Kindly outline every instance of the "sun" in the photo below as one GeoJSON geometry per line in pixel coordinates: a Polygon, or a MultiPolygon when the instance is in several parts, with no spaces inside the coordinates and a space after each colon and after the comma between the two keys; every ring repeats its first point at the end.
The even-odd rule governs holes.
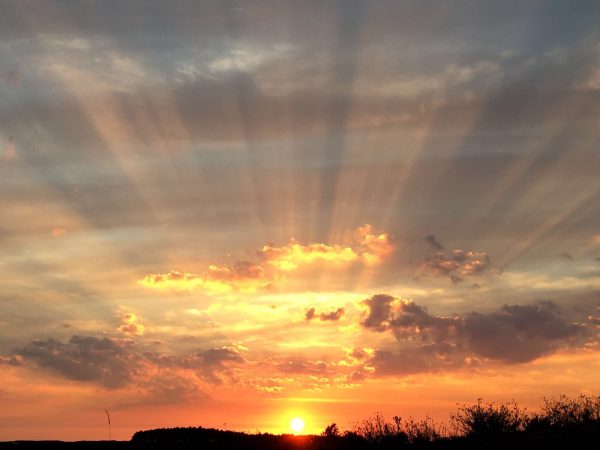
{"type": "Polygon", "coordinates": [[[296,433],[301,432],[304,428],[305,425],[304,420],[298,417],[294,417],[290,422],[290,426],[292,430],[296,433]]]}

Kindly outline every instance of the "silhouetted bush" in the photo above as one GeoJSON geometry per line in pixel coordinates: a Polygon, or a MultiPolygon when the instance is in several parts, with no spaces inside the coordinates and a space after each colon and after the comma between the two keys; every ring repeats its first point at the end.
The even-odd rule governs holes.
{"type": "Polygon", "coordinates": [[[438,450],[560,450],[566,449],[589,450],[600,450],[600,397],[582,395],[574,399],[562,396],[557,399],[545,399],[540,411],[529,415],[513,401],[505,404],[485,403],[480,399],[474,404],[462,405],[450,417],[451,433],[428,417],[420,421],[411,418],[404,420],[397,416],[388,421],[379,413],[355,425],[352,430],[342,433],[336,423],[329,424],[321,435],[296,436],[287,434],[275,435],[264,433],[251,434],[198,427],[159,429],[136,432],[130,442],[72,442],[48,441],[42,442],[22,441],[6,443],[0,442],[0,449],[21,449],[60,450],[72,448],[108,449],[188,449],[211,450],[377,450],[427,449],[438,450]]]}
{"type": "Polygon", "coordinates": [[[447,434],[443,426],[435,423],[428,415],[426,418],[420,421],[416,421],[411,418],[404,422],[402,426],[403,431],[406,435],[410,443],[420,445],[442,439],[447,434]]]}
{"type": "Polygon", "coordinates": [[[394,416],[392,422],[387,422],[379,412],[374,417],[366,419],[355,426],[354,433],[363,439],[369,444],[384,448],[398,447],[408,442],[408,436],[404,431],[402,425],[402,421],[400,417],[394,416]]]}
{"type": "Polygon", "coordinates": [[[531,426],[534,427],[544,426],[548,428],[559,429],[566,429],[574,427],[584,427],[600,423],[600,397],[593,397],[582,395],[575,399],[571,399],[563,395],[556,399],[551,399],[543,398],[544,402],[541,412],[533,416],[531,426]]]}
{"type": "Polygon", "coordinates": [[[525,411],[520,409],[514,401],[506,404],[499,404],[493,403],[483,404],[482,399],[478,399],[477,403],[473,405],[464,405],[459,407],[457,412],[450,415],[451,426],[460,434],[469,437],[495,437],[499,435],[512,433],[523,431],[527,426],[529,419],[525,411]]]}
{"type": "Polygon", "coordinates": [[[322,436],[327,437],[337,437],[341,436],[341,434],[339,428],[336,423],[332,423],[332,424],[326,427],[322,434],[322,436]]]}

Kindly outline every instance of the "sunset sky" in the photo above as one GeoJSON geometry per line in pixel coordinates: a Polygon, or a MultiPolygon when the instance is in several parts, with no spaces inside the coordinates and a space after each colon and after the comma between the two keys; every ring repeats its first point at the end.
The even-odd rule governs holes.
{"type": "Polygon", "coordinates": [[[334,421],[344,430],[375,413],[445,420],[460,402],[513,400],[534,409],[544,396],[600,394],[600,3],[596,1],[115,1],[0,0],[0,439],[107,439],[106,408],[112,416],[112,438],[127,439],[137,430],[173,426],[207,426],[255,432],[291,432],[290,419],[302,418],[307,433],[318,433],[334,421]]]}

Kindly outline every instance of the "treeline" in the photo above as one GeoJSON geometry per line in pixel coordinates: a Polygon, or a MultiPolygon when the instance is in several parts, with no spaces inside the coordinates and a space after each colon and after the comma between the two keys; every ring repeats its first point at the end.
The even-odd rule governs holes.
{"type": "Polygon", "coordinates": [[[502,404],[478,402],[470,405],[462,405],[451,415],[448,424],[439,424],[428,418],[417,420],[394,417],[389,421],[379,414],[356,424],[352,430],[341,431],[335,423],[328,426],[321,435],[298,436],[261,433],[254,434],[205,428],[178,428],[141,431],[134,434],[131,441],[134,447],[153,449],[166,448],[216,450],[297,450],[454,449],[569,449],[600,450],[600,397],[583,396],[573,399],[563,396],[557,399],[545,399],[540,411],[531,413],[514,402],[502,404]]]}

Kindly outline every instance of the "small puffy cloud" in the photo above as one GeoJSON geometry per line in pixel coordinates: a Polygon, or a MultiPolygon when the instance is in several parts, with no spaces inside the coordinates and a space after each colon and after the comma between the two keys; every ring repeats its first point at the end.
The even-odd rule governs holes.
{"type": "Polygon", "coordinates": [[[376,233],[371,225],[365,224],[355,230],[355,241],[357,242],[361,256],[366,264],[377,264],[382,262],[385,258],[393,253],[395,249],[390,236],[388,233],[376,233]]]}
{"type": "Polygon", "coordinates": [[[314,308],[309,308],[305,313],[305,320],[308,321],[309,321],[315,318],[316,316],[316,309],[314,308]]]}
{"type": "Polygon", "coordinates": [[[126,312],[121,315],[121,319],[122,323],[118,328],[118,330],[125,334],[134,335],[140,335],[144,334],[145,326],[141,322],[139,317],[135,313],[131,312],[126,312]]]}
{"type": "Polygon", "coordinates": [[[345,312],[345,308],[339,308],[334,311],[323,313],[317,314],[315,308],[309,308],[305,313],[305,320],[310,321],[317,318],[322,321],[339,321],[345,312]]]}
{"type": "Polygon", "coordinates": [[[231,266],[225,265],[220,266],[214,265],[210,265],[207,271],[200,275],[186,272],[172,271],[167,273],[149,274],[137,282],[149,288],[162,289],[168,289],[191,290],[197,288],[203,288],[210,292],[227,292],[232,290],[239,291],[251,292],[262,289],[268,289],[270,285],[270,281],[265,279],[263,268],[253,263],[245,261],[240,261],[231,266]]]}
{"type": "Polygon", "coordinates": [[[353,347],[346,349],[345,358],[343,365],[354,365],[364,361],[370,358],[374,353],[374,349],[367,347],[362,348],[358,347],[353,347]]]}
{"type": "Polygon", "coordinates": [[[425,260],[421,265],[418,275],[427,275],[447,277],[454,283],[462,282],[466,277],[481,275],[489,271],[495,267],[490,261],[488,254],[484,252],[478,252],[468,251],[461,249],[455,249],[447,255],[443,252],[439,252],[434,256],[425,260]]]}
{"type": "Polygon", "coordinates": [[[339,321],[342,316],[343,316],[345,312],[345,308],[339,308],[334,311],[327,313],[321,313],[318,318],[322,321],[339,321]]]}

